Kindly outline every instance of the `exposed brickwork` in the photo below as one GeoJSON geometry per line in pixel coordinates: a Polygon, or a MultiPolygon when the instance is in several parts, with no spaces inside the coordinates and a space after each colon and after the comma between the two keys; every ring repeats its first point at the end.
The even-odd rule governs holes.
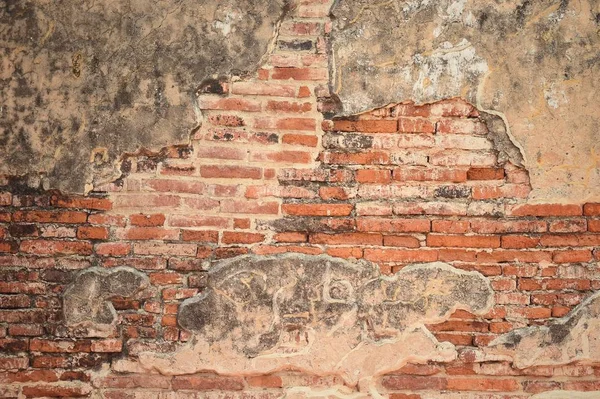
{"type": "Polygon", "coordinates": [[[324,389],[342,384],[337,378],[290,373],[269,376],[225,377],[209,374],[171,377],[136,373],[97,372],[118,359],[134,358],[144,350],[167,352],[190,339],[190,333],[177,327],[176,312],[181,301],[197,294],[205,286],[204,270],[209,261],[250,253],[262,255],[293,252],[369,260],[378,264],[384,273],[392,273],[413,262],[445,261],[460,269],[479,271],[491,280],[497,305],[483,318],[458,310],[449,321],[429,328],[438,339],[458,345],[460,357],[451,364],[408,365],[380,380],[380,391],[394,398],[420,399],[423,392],[447,391],[447,398],[458,398],[460,392],[495,392],[506,398],[521,398],[550,389],[599,390],[600,364],[533,367],[522,371],[501,360],[482,360],[479,351],[497,336],[518,327],[543,324],[566,313],[600,287],[600,205],[525,204],[530,189],[526,170],[510,164],[498,164],[497,154],[475,107],[457,98],[420,106],[409,103],[396,104],[348,118],[328,119],[327,61],[324,49],[328,30],[328,1],[302,1],[280,28],[279,44],[256,77],[227,84],[225,94],[203,94],[198,100],[206,119],[189,146],[166,149],[159,156],[137,155],[124,160],[125,179],[100,188],[108,194],[68,198],[53,193],[31,194],[0,192],[0,397],[87,397],[98,390],[108,399],[170,397],[192,397],[194,392],[223,391],[229,397],[279,398],[283,388],[306,387],[324,389]],[[92,266],[106,267],[129,266],[148,275],[151,286],[139,299],[114,298],[112,302],[118,316],[117,328],[106,338],[87,337],[84,331],[66,328],[61,311],[61,294],[79,271],[92,266]]]}

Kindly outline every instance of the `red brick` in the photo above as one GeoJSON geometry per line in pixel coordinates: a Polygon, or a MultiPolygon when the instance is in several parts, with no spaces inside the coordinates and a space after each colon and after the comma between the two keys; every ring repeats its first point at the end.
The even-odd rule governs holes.
{"type": "Polygon", "coordinates": [[[307,242],[307,235],[306,233],[294,232],[286,232],[284,233],[279,233],[274,236],[274,240],[278,242],[291,243],[296,243],[307,242]]]}
{"type": "Polygon", "coordinates": [[[427,246],[434,247],[452,247],[475,248],[496,248],[500,247],[500,237],[496,236],[478,236],[456,235],[439,235],[429,234],[427,237],[427,246]]]}
{"type": "Polygon", "coordinates": [[[374,218],[368,218],[365,217],[356,219],[357,230],[364,232],[430,232],[430,222],[426,219],[422,219],[374,218]]]}
{"type": "Polygon", "coordinates": [[[592,232],[600,233],[600,219],[589,219],[587,222],[589,231],[592,232]]]}
{"type": "Polygon", "coordinates": [[[86,223],[87,213],[83,212],[69,211],[16,211],[12,216],[12,220],[15,222],[51,223],[78,224],[86,223]]]}
{"type": "Polygon", "coordinates": [[[325,251],[328,255],[336,257],[347,258],[345,259],[352,258],[359,259],[363,257],[363,249],[355,247],[330,247],[325,251]]]}
{"type": "Polygon", "coordinates": [[[477,186],[473,187],[473,199],[480,200],[506,198],[526,198],[532,190],[528,185],[520,184],[505,184],[501,186],[477,186]]]}
{"type": "Polygon", "coordinates": [[[333,130],[337,131],[352,132],[375,133],[393,133],[397,131],[397,120],[359,120],[355,121],[349,120],[335,120],[333,123],[333,130]]]}
{"type": "Polygon", "coordinates": [[[318,143],[318,137],[313,135],[303,134],[299,134],[287,133],[282,136],[282,144],[297,145],[311,147],[316,147],[318,143]]]}
{"type": "Polygon", "coordinates": [[[163,226],[165,221],[165,214],[134,214],[129,216],[129,220],[131,225],[141,227],[156,227],[163,226]]]}
{"type": "Polygon", "coordinates": [[[271,78],[275,80],[287,80],[287,79],[312,81],[317,80],[326,80],[328,77],[328,70],[325,68],[274,68],[272,73],[271,78]]]}
{"type": "Polygon", "coordinates": [[[254,162],[267,162],[290,163],[311,163],[313,156],[311,153],[304,151],[299,151],[281,150],[279,151],[274,151],[268,152],[264,151],[258,152],[252,152],[250,155],[250,160],[254,162]]]}
{"type": "Polygon", "coordinates": [[[491,220],[479,219],[470,220],[471,229],[473,232],[483,234],[512,233],[542,233],[547,231],[547,225],[545,221],[523,221],[521,220],[511,221],[491,220]]]}
{"type": "Polygon", "coordinates": [[[209,178],[228,178],[251,179],[260,179],[262,175],[262,169],[255,167],[231,166],[204,165],[200,167],[200,172],[202,177],[209,178]]]}
{"type": "Polygon", "coordinates": [[[382,169],[384,170],[371,170],[368,169],[364,170],[356,170],[356,181],[360,183],[390,183],[392,174],[390,170],[382,169]]]}
{"type": "Polygon", "coordinates": [[[249,100],[242,98],[225,98],[209,95],[202,95],[197,98],[198,107],[201,109],[216,110],[230,110],[252,112],[257,112],[261,110],[261,104],[259,101],[249,100]]]}
{"type": "Polygon", "coordinates": [[[510,317],[520,317],[528,319],[543,319],[551,317],[551,309],[544,307],[526,307],[522,308],[510,308],[508,313],[510,317]]]}
{"type": "Polygon", "coordinates": [[[179,196],[163,194],[129,194],[118,196],[115,200],[115,207],[128,208],[126,207],[141,208],[168,207],[177,207],[180,203],[180,198],[179,196]]]}
{"type": "Polygon", "coordinates": [[[95,245],[95,254],[103,256],[124,256],[129,254],[131,249],[131,244],[127,243],[115,242],[109,243],[100,243],[95,245]]]}
{"type": "Polygon", "coordinates": [[[392,207],[390,203],[372,202],[364,202],[356,204],[356,214],[360,216],[392,216],[392,207]]]}
{"type": "Polygon", "coordinates": [[[238,232],[234,232],[224,231],[221,240],[221,244],[252,244],[262,242],[265,238],[263,234],[255,233],[238,232]]]}
{"type": "Polygon", "coordinates": [[[44,329],[42,325],[36,324],[10,324],[8,330],[8,334],[12,336],[39,336],[44,335],[44,329]]]}
{"type": "Polygon", "coordinates": [[[230,226],[230,219],[224,217],[214,216],[188,215],[171,215],[169,219],[169,225],[177,227],[205,227],[222,228],[226,228],[230,226]]]}
{"type": "Polygon", "coordinates": [[[387,375],[382,378],[381,383],[384,388],[391,390],[410,390],[408,391],[417,390],[445,390],[447,386],[447,382],[446,378],[440,377],[406,375],[387,375]]]}
{"type": "MultiPolygon", "coordinates": [[[[204,193],[206,188],[205,184],[200,182],[194,181],[167,179],[149,179],[143,181],[144,185],[156,191],[163,192],[172,192],[183,193],[200,194],[204,193]]],[[[131,215],[130,220],[134,219],[136,222],[143,223],[141,220],[141,216],[137,215],[131,215]]],[[[140,226],[144,226],[144,224],[140,224],[140,226]]]]}
{"type": "Polygon", "coordinates": [[[477,254],[477,261],[484,263],[514,262],[536,263],[545,262],[550,262],[552,259],[551,253],[540,251],[530,251],[508,250],[496,250],[489,252],[481,252],[477,254]]]}
{"type": "Polygon", "coordinates": [[[99,388],[111,388],[126,389],[143,388],[166,389],[170,388],[170,384],[171,376],[164,376],[153,374],[128,374],[126,375],[111,375],[104,377],[98,378],[94,380],[94,385],[99,388]]]}
{"type": "Polygon", "coordinates": [[[71,198],[66,197],[52,196],[50,203],[53,206],[62,208],[85,209],[106,211],[112,209],[112,203],[110,199],[104,198],[83,197],[71,198]]]}
{"type": "Polygon", "coordinates": [[[419,118],[403,117],[399,117],[398,120],[398,132],[405,133],[435,133],[435,124],[427,119],[419,118]]]}
{"type": "Polygon", "coordinates": [[[64,340],[50,340],[34,338],[30,342],[30,350],[34,352],[61,353],[91,352],[91,341],[89,340],[72,341],[64,340]]]}
{"type": "Polygon", "coordinates": [[[541,245],[547,247],[554,247],[577,246],[600,246],[600,235],[590,234],[556,234],[552,235],[543,235],[540,241],[541,245]]]}
{"type": "Polygon", "coordinates": [[[566,205],[562,204],[524,204],[513,207],[510,211],[510,215],[517,216],[578,216],[582,215],[582,208],[580,205],[570,204],[566,205]]]}
{"type": "Polygon", "coordinates": [[[182,230],[182,241],[189,241],[209,243],[218,243],[218,231],[209,231],[201,230],[203,231],[191,230],[182,230]]]}
{"type": "Polygon", "coordinates": [[[104,227],[90,226],[80,226],[77,230],[77,238],[80,239],[100,240],[104,240],[108,239],[109,235],[108,229],[104,227]]]}
{"type": "Polygon", "coordinates": [[[22,294],[15,295],[0,295],[0,309],[8,309],[23,308],[27,308],[31,306],[31,300],[29,296],[22,294]]]}
{"type": "Polygon", "coordinates": [[[173,243],[144,242],[143,242],[134,244],[134,253],[141,255],[182,256],[195,256],[197,251],[197,247],[195,244],[173,243]]]}
{"type": "Polygon", "coordinates": [[[195,390],[197,391],[212,390],[239,391],[244,389],[244,384],[242,379],[233,377],[220,377],[198,376],[175,376],[172,381],[172,390],[195,390]]]}
{"type": "Polygon", "coordinates": [[[430,331],[435,332],[449,331],[450,332],[489,332],[488,323],[479,321],[463,320],[450,320],[434,325],[430,325],[427,327],[430,331]]]}
{"type": "Polygon", "coordinates": [[[108,353],[117,353],[121,352],[123,347],[123,342],[119,337],[114,339],[110,339],[96,340],[92,341],[91,346],[91,352],[108,353]]]}
{"type": "Polygon", "coordinates": [[[169,272],[157,272],[155,273],[150,273],[149,276],[151,284],[156,285],[172,285],[181,284],[183,280],[181,275],[177,273],[169,272]]]}
{"type": "Polygon", "coordinates": [[[600,216],[600,203],[586,203],[583,208],[583,214],[587,216],[600,216]]]}
{"type": "Polygon", "coordinates": [[[247,218],[235,218],[233,221],[233,227],[236,229],[250,229],[251,225],[251,220],[247,218]]]}
{"type": "Polygon", "coordinates": [[[282,119],[276,118],[260,118],[255,120],[254,127],[258,129],[268,129],[289,130],[312,131],[316,131],[316,123],[315,119],[311,118],[306,118],[291,117],[282,119]]]}
{"type": "Polygon", "coordinates": [[[92,252],[92,246],[90,242],[74,241],[61,241],[39,240],[26,240],[21,242],[20,251],[27,253],[31,253],[39,255],[70,255],[74,254],[81,255],[90,255],[92,252]]]}
{"type": "Polygon", "coordinates": [[[533,248],[537,246],[540,241],[540,237],[536,237],[513,235],[508,236],[502,236],[502,245],[501,243],[502,248],[514,249],[533,248]]]}
{"type": "Polygon", "coordinates": [[[476,252],[467,250],[455,249],[448,249],[444,248],[439,250],[439,260],[446,262],[454,261],[471,262],[475,262],[476,258],[476,252]]]}
{"type": "Polygon", "coordinates": [[[277,214],[279,210],[279,203],[274,201],[261,201],[239,200],[223,200],[221,203],[221,211],[229,213],[237,213],[260,214],[277,214]]]}
{"type": "MultiPolygon", "coordinates": [[[[0,358],[0,370],[11,370],[24,369],[28,368],[29,364],[29,357],[8,357],[4,356],[0,358]]],[[[0,397],[2,396],[2,392],[0,389],[0,397]]]]}
{"type": "Polygon", "coordinates": [[[350,204],[282,204],[282,211],[286,214],[300,216],[349,216],[354,206],[350,204]]]}
{"type": "Polygon", "coordinates": [[[390,160],[389,153],[381,151],[369,151],[357,153],[339,152],[331,152],[328,151],[320,153],[319,160],[325,164],[346,165],[382,165],[389,164],[390,160]]]}
{"type": "Polygon", "coordinates": [[[405,236],[387,235],[383,237],[383,245],[386,246],[398,247],[411,248],[420,248],[420,243],[418,239],[414,237],[410,236],[405,236]]]}
{"type": "Polygon", "coordinates": [[[230,115],[219,114],[215,115],[208,115],[208,122],[216,126],[240,127],[245,125],[243,118],[235,115],[230,115]]]}
{"type": "Polygon", "coordinates": [[[346,233],[330,234],[316,233],[310,235],[309,242],[313,244],[340,245],[382,245],[383,240],[381,234],[363,233],[346,233]]]}
{"type": "Polygon", "coordinates": [[[470,168],[467,172],[467,180],[500,180],[504,179],[504,169],[500,168],[470,168]]]}
{"type": "Polygon", "coordinates": [[[468,233],[470,225],[468,221],[441,220],[433,220],[432,223],[431,231],[435,232],[450,233],[468,233]]]}
{"type": "Polygon", "coordinates": [[[95,214],[93,214],[88,216],[88,222],[91,224],[110,225],[114,226],[123,227],[126,225],[126,220],[125,216],[119,215],[95,214]]]}
{"type": "Polygon", "coordinates": [[[280,101],[276,101],[272,100],[267,102],[266,109],[270,111],[282,112],[297,113],[301,113],[308,112],[312,110],[312,102],[307,102],[299,103],[301,102],[280,101]]]}
{"type": "Polygon", "coordinates": [[[466,170],[462,169],[438,168],[423,168],[408,167],[404,168],[393,169],[393,179],[397,181],[438,181],[459,183],[466,181],[466,170]]]}
{"type": "Polygon", "coordinates": [[[487,134],[488,130],[486,125],[477,119],[463,119],[450,118],[444,119],[438,122],[436,132],[444,134],[444,133],[457,134],[466,134],[483,135],[487,134]]]}
{"type": "Polygon", "coordinates": [[[343,187],[319,187],[319,196],[324,200],[347,200],[350,196],[347,189],[343,187]]]}
{"type": "Polygon", "coordinates": [[[196,152],[197,158],[214,159],[239,160],[245,160],[247,157],[247,150],[243,149],[226,147],[200,147],[196,152]]]}
{"type": "Polygon", "coordinates": [[[561,382],[549,381],[523,381],[523,391],[530,393],[539,393],[549,391],[560,390],[562,386],[561,382]]]}
{"type": "Polygon", "coordinates": [[[438,260],[438,252],[435,250],[412,250],[390,249],[374,249],[366,248],[364,251],[364,258],[374,262],[430,262],[438,260]]]}
{"type": "Polygon", "coordinates": [[[428,201],[426,202],[398,202],[393,205],[393,213],[399,215],[441,215],[448,216],[457,215],[461,216],[467,214],[467,204],[464,203],[433,201],[428,201]]]}
{"type": "Polygon", "coordinates": [[[591,250],[571,250],[569,251],[557,251],[553,253],[553,261],[556,263],[567,263],[584,262],[588,262],[592,260],[592,254],[591,250]]]}
{"type": "Polygon", "coordinates": [[[559,220],[551,221],[549,227],[549,231],[559,233],[565,233],[586,232],[587,228],[587,223],[585,219],[565,219],[563,220],[559,220]]]}
{"type": "Polygon", "coordinates": [[[86,385],[76,386],[67,386],[45,385],[36,385],[34,386],[26,386],[22,388],[22,392],[25,397],[79,397],[88,396],[92,388],[86,385]]]}

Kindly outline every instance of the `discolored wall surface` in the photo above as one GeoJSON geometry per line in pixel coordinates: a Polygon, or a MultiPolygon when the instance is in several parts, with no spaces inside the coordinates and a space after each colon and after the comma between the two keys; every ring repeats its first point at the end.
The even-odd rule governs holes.
{"type": "Polygon", "coordinates": [[[95,399],[243,399],[316,398],[464,399],[593,398],[599,393],[598,298],[600,287],[600,203],[580,199],[569,205],[555,200],[534,205],[526,154],[503,119],[468,98],[448,98],[420,105],[405,99],[394,99],[387,105],[349,115],[339,115],[340,97],[330,91],[331,40],[337,29],[329,14],[333,1],[299,0],[291,3],[253,74],[229,77],[225,85],[211,80],[195,98],[202,124],[194,120],[187,144],[124,155],[115,183],[98,180],[90,196],[27,189],[0,175],[0,209],[0,399],[71,397],[95,399]]]}
{"type": "Polygon", "coordinates": [[[331,83],[333,92],[340,97],[342,114],[350,114],[400,101],[414,101],[421,104],[456,96],[466,98],[481,110],[502,117],[516,145],[521,148],[532,180],[531,201],[577,202],[598,199],[600,176],[598,160],[600,119],[597,111],[599,78],[598,48],[600,39],[598,35],[600,7],[596,1],[547,0],[543,1],[386,1],[347,0],[336,2],[332,10],[333,18],[331,83]]]}
{"type": "Polygon", "coordinates": [[[115,163],[123,154],[144,148],[155,151],[172,144],[188,144],[191,131],[200,124],[202,117],[195,102],[197,92],[222,90],[217,78],[221,76],[242,75],[255,72],[273,38],[276,24],[284,16],[286,7],[283,0],[204,2],[182,0],[153,2],[104,0],[92,2],[69,0],[58,5],[51,1],[0,1],[0,21],[2,57],[0,68],[0,145],[3,149],[0,173],[9,175],[42,174],[46,180],[44,188],[56,188],[65,192],[80,193],[117,179],[121,174],[115,163]]]}

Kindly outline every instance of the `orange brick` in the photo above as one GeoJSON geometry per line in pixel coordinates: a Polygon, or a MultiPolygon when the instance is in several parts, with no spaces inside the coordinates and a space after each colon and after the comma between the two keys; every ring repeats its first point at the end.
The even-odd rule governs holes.
{"type": "Polygon", "coordinates": [[[364,258],[370,261],[377,262],[432,262],[438,260],[438,252],[435,250],[412,250],[390,249],[376,249],[366,248],[364,251],[364,258]]]}
{"type": "Polygon", "coordinates": [[[383,239],[381,234],[365,233],[348,233],[328,234],[317,233],[309,235],[309,242],[313,244],[342,245],[382,245],[383,239]]]}
{"type": "Polygon", "coordinates": [[[346,216],[350,215],[354,205],[348,204],[282,204],[282,210],[285,214],[301,216],[346,216]]]}
{"type": "Polygon", "coordinates": [[[364,232],[430,232],[430,221],[426,219],[420,219],[376,218],[369,218],[364,217],[360,218],[357,218],[356,225],[358,230],[364,232]]]}
{"type": "Polygon", "coordinates": [[[586,203],[583,208],[583,214],[587,216],[600,216],[600,203],[586,203]]]}
{"type": "Polygon", "coordinates": [[[318,143],[318,137],[313,135],[297,134],[288,133],[282,136],[282,143],[286,144],[312,147],[316,147],[318,143]]]}
{"type": "Polygon", "coordinates": [[[262,176],[262,169],[257,167],[231,166],[209,165],[201,165],[200,170],[201,176],[205,178],[228,178],[251,179],[260,179],[262,176]]]}
{"type": "Polygon", "coordinates": [[[383,245],[386,246],[398,247],[411,248],[420,248],[420,243],[418,239],[414,237],[410,236],[387,235],[383,237],[383,245]]]}
{"type": "Polygon", "coordinates": [[[513,235],[508,236],[502,236],[502,242],[501,246],[504,248],[513,249],[534,248],[538,245],[540,241],[540,237],[536,237],[513,235]]]}
{"type": "Polygon", "coordinates": [[[341,187],[319,187],[319,196],[324,200],[347,200],[349,197],[349,195],[345,188],[341,187]]]}
{"type": "Polygon", "coordinates": [[[355,121],[351,120],[333,120],[333,130],[337,131],[350,132],[377,133],[392,133],[397,131],[397,120],[359,120],[355,121]]]}
{"type": "Polygon", "coordinates": [[[516,380],[510,379],[484,378],[478,377],[463,377],[459,378],[449,378],[448,381],[447,389],[455,391],[481,391],[504,392],[510,392],[520,390],[520,385],[516,380]]]}
{"type": "Polygon", "coordinates": [[[510,210],[510,214],[514,216],[579,216],[583,213],[581,205],[570,204],[566,205],[562,204],[525,204],[514,207],[510,210]]]}
{"type": "Polygon", "coordinates": [[[496,248],[500,247],[500,237],[496,236],[477,236],[455,235],[439,235],[429,234],[427,237],[427,246],[434,247],[452,247],[475,248],[496,248]]]}
{"type": "Polygon", "coordinates": [[[92,252],[92,246],[90,242],[74,241],[61,241],[39,240],[26,240],[21,242],[20,251],[40,255],[90,255],[92,252]]]}
{"type": "Polygon", "coordinates": [[[429,120],[422,118],[400,117],[398,120],[398,132],[403,133],[435,133],[435,124],[429,120]]]}
{"type": "Polygon", "coordinates": [[[376,170],[362,169],[356,171],[356,181],[360,183],[390,183],[392,174],[390,170],[376,170]]]}
{"type": "Polygon", "coordinates": [[[467,172],[467,180],[500,180],[504,179],[504,169],[500,168],[470,168],[467,172]]]}
{"type": "Polygon", "coordinates": [[[274,236],[274,240],[278,242],[292,243],[296,243],[307,242],[308,238],[306,233],[294,232],[286,232],[284,233],[279,233],[274,236]]]}
{"type": "Polygon", "coordinates": [[[450,233],[468,233],[470,225],[468,221],[439,220],[432,220],[432,226],[431,231],[435,232],[450,233]]]}
{"type": "Polygon", "coordinates": [[[592,254],[591,250],[571,250],[569,251],[557,251],[553,253],[553,261],[556,263],[567,263],[584,262],[588,262],[592,260],[592,254]]]}
{"type": "Polygon", "coordinates": [[[131,225],[135,226],[146,227],[153,227],[162,226],[165,221],[165,214],[133,214],[135,215],[130,215],[129,220],[131,225]]]}
{"type": "Polygon", "coordinates": [[[77,230],[77,238],[80,239],[103,240],[108,239],[109,235],[108,229],[104,227],[90,226],[80,226],[77,230]]]}
{"type": "Polygon", "coordinates": [[[257,233],[235,232],[225,231],[222,236],[221,243],[226,244],[252,244],[264,241],[264,235],[257,233]]]}

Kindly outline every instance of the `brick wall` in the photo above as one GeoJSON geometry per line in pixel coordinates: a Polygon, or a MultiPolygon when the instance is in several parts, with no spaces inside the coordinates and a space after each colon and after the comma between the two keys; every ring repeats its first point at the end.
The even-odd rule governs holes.
{"type": "Polygon", "coordinates": [[[284,253],[327,254],[335,257],[371,260],[389,275],[414,262],[444,261],[459,269],[479,271],[490,280],[495,293],[496,306],[483,317],[457,310],[448,321],[427,327],[439,340],[456,344],[460,357],[452,363],[410,364],[380,379],[378,391],[395,399],[444,398],[523,398],[539,392],[558,389],[585,391],[600,391],[600,364],[586,363],[518,369],[507,360],[481,357],[482,351],[496,336],[520,327],[542,325],[563,316],[600,287],[600,204],[528,204],[530,187],[527,169],[498,160],[498,152],[475,108],[459,98],[421,106],[405,102],[345,118],[332,118],[335,101],[329,96],[327,63],[328,1],[305,1],[282,23],[274,49],[255,77],[232,77],[197,93],[204,120],[188,145],[176,145],[157,152],[143,151],[125,157],[122,164],[124,178],[97,188],[89,197],[69,197],[56,193],[30,193],[8,186],[0,195],[0,398],[43,397],[163,398],[180,397],[278,398],[289,387],[324,389],[341,385],[340,378],[291,372],[252,377],[220,376],[209,373],[185,376],[168,376],[139,373],[133,366],[128,374],[111,369],[116,360],[134,359],[142,351],[170,352],[193,336],[177,326],[177,305],[200,292],[206,283],[206,269],[212,261],[250,253],[264,255],[284,253]],[[62,311],[62,293],[78,272],[91,266],[135,268],[148,276],[152,285],[139,299],[113,298],[119,325],[108,337],[91,338],[83,331],[65,326],[62,311]]]}

